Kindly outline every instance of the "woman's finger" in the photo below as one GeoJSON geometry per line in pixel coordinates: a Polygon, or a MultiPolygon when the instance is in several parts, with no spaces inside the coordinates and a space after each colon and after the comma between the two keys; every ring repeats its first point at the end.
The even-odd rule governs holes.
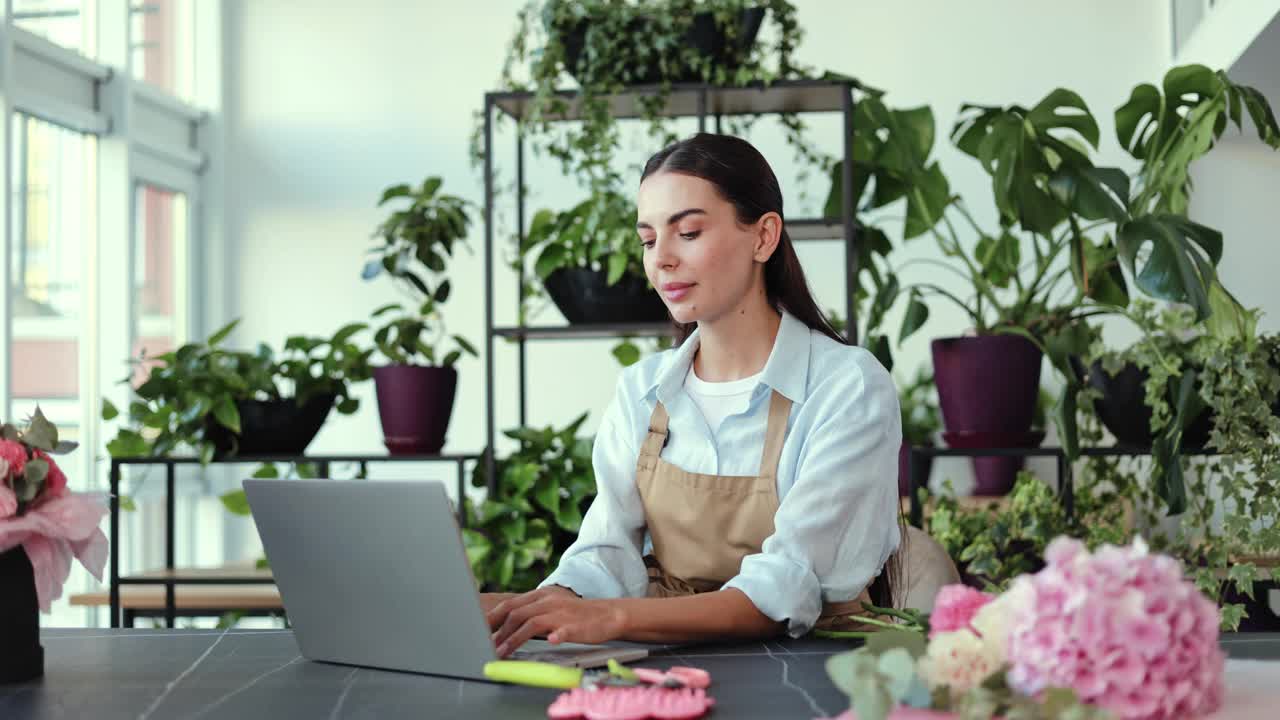
{"type": "Polygon", "coordinates": [[[547,615],[537,615],[527,620],[496,648],[497,655],[501,658],[505,658],[530,639],[539,634],[544,634],[548,628],[555,626],[547,615]]]}
{"type": "Polygon", "coordinates": [[[509,637],[514,633],[530,619],[546,612],[548,603],[546,598],[535,598],[534,600],[513,609],[508,613],[500,626],[493,634],[493,641],[496,647],[508,642],[509,637]]]}
{"type": "Polygon", "coordinates": [[[542,591],[536,590],[526,593],[514,594],[498,603],[486,613],[486,620],[491,630],[496,630],[506,619],[510,612],[540,599],[542,591]]]}

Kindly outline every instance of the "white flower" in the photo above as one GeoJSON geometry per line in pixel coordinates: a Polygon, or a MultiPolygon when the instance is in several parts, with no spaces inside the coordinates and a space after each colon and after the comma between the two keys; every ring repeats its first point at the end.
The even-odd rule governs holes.
{"type": "Polygon", "coordinates": [[[1012,623],[1012,602],[1010,593],[1006,593],[979,609],[971,622],[973,629],[979,634],[988,654],[995,659],[998,667],[1006,661],[1009,631],[1012,623]]]}
{"type": "Polygon", "coordinates": [[[978,685],[993,673],[1001,669],[1005,653],[968,630],[939,633],[929,640],[926,654],[920,661],[919,671],[931,688],[946,685],[955,693],[962,693],[978,685]]]}

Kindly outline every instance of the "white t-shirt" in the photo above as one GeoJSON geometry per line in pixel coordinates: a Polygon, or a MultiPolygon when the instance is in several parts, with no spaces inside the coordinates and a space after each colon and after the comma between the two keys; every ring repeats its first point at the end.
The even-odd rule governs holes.
{"type": "Polygon", "coordinates": [[[701,412],[713,434],[717,433],[724,419],[733,414],[745,412],[749,405],[752,393],[762,376],[763,372],[738,380],[723,382],[707,382],[697,377],[691,363],[685,382],[685,388],[689,395],[701,412]]]}

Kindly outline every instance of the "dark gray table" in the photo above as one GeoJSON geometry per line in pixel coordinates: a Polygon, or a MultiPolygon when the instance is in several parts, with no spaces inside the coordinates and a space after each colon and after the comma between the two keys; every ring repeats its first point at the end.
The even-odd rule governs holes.
{"type": "MultiPolygon", "coordinates": [[[[309,662],[302,659],[290,631],[48,630],[43,633],[47,673],[40,683],[0,687],[0,718],[216,718],[288,720],[294,718],[513,718],[542,718],[558,691],[509,686],[309,662]]],[[[823,664],[830,654],[849,648],[849,644],[810,639],[688,648],[640,663],[648,666],[693,665],[707,669],[714,676],[715,718],[813,718],[840,713],[848,702],[827,678],[823,664]]],[[[1280,659],[1280,634],[1224,635],[1223,644],[1232,658],[1280,659]]]]}

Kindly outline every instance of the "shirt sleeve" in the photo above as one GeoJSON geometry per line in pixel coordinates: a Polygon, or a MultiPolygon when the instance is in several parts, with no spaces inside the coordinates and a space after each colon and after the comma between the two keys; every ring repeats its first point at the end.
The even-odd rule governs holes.
{"type": "Polygon", "coordinates": [[[725,585],[743,591],[763,614],[778,622],[786,622],[789,635],[797,638],[808,632],[818,619],[824,600],[839,602],[853,599],[875,578],[899,544],[897,481],[897,460],[901,437],[901,422],[896,389],[888,372],[874,360],[862,359],[860,374],[832,379],[828,388],[814,388],[808,395],[819,417],[806,438],[788,438],[803,443],[793,483],[775,515],[775,533],[764,541],[761,552],[744,558],[738,575],[725,585]]]}
{"type": "Polygon", "coordinates": [[[592,463],[597,487],[597,494],[585,515],[577,538],[564,553],[557,568],[538,586],[561,585],[586,598],[642,597],[646,594],[648,579],[641,552],[644,528],[644,513],[636,482],[636,466],[638,455],[635,409],[640,407],[640,399],[631,399],[625,389],[626,373],[620,378],[614,398],[603,417],[594,442],[592,463]]]}

